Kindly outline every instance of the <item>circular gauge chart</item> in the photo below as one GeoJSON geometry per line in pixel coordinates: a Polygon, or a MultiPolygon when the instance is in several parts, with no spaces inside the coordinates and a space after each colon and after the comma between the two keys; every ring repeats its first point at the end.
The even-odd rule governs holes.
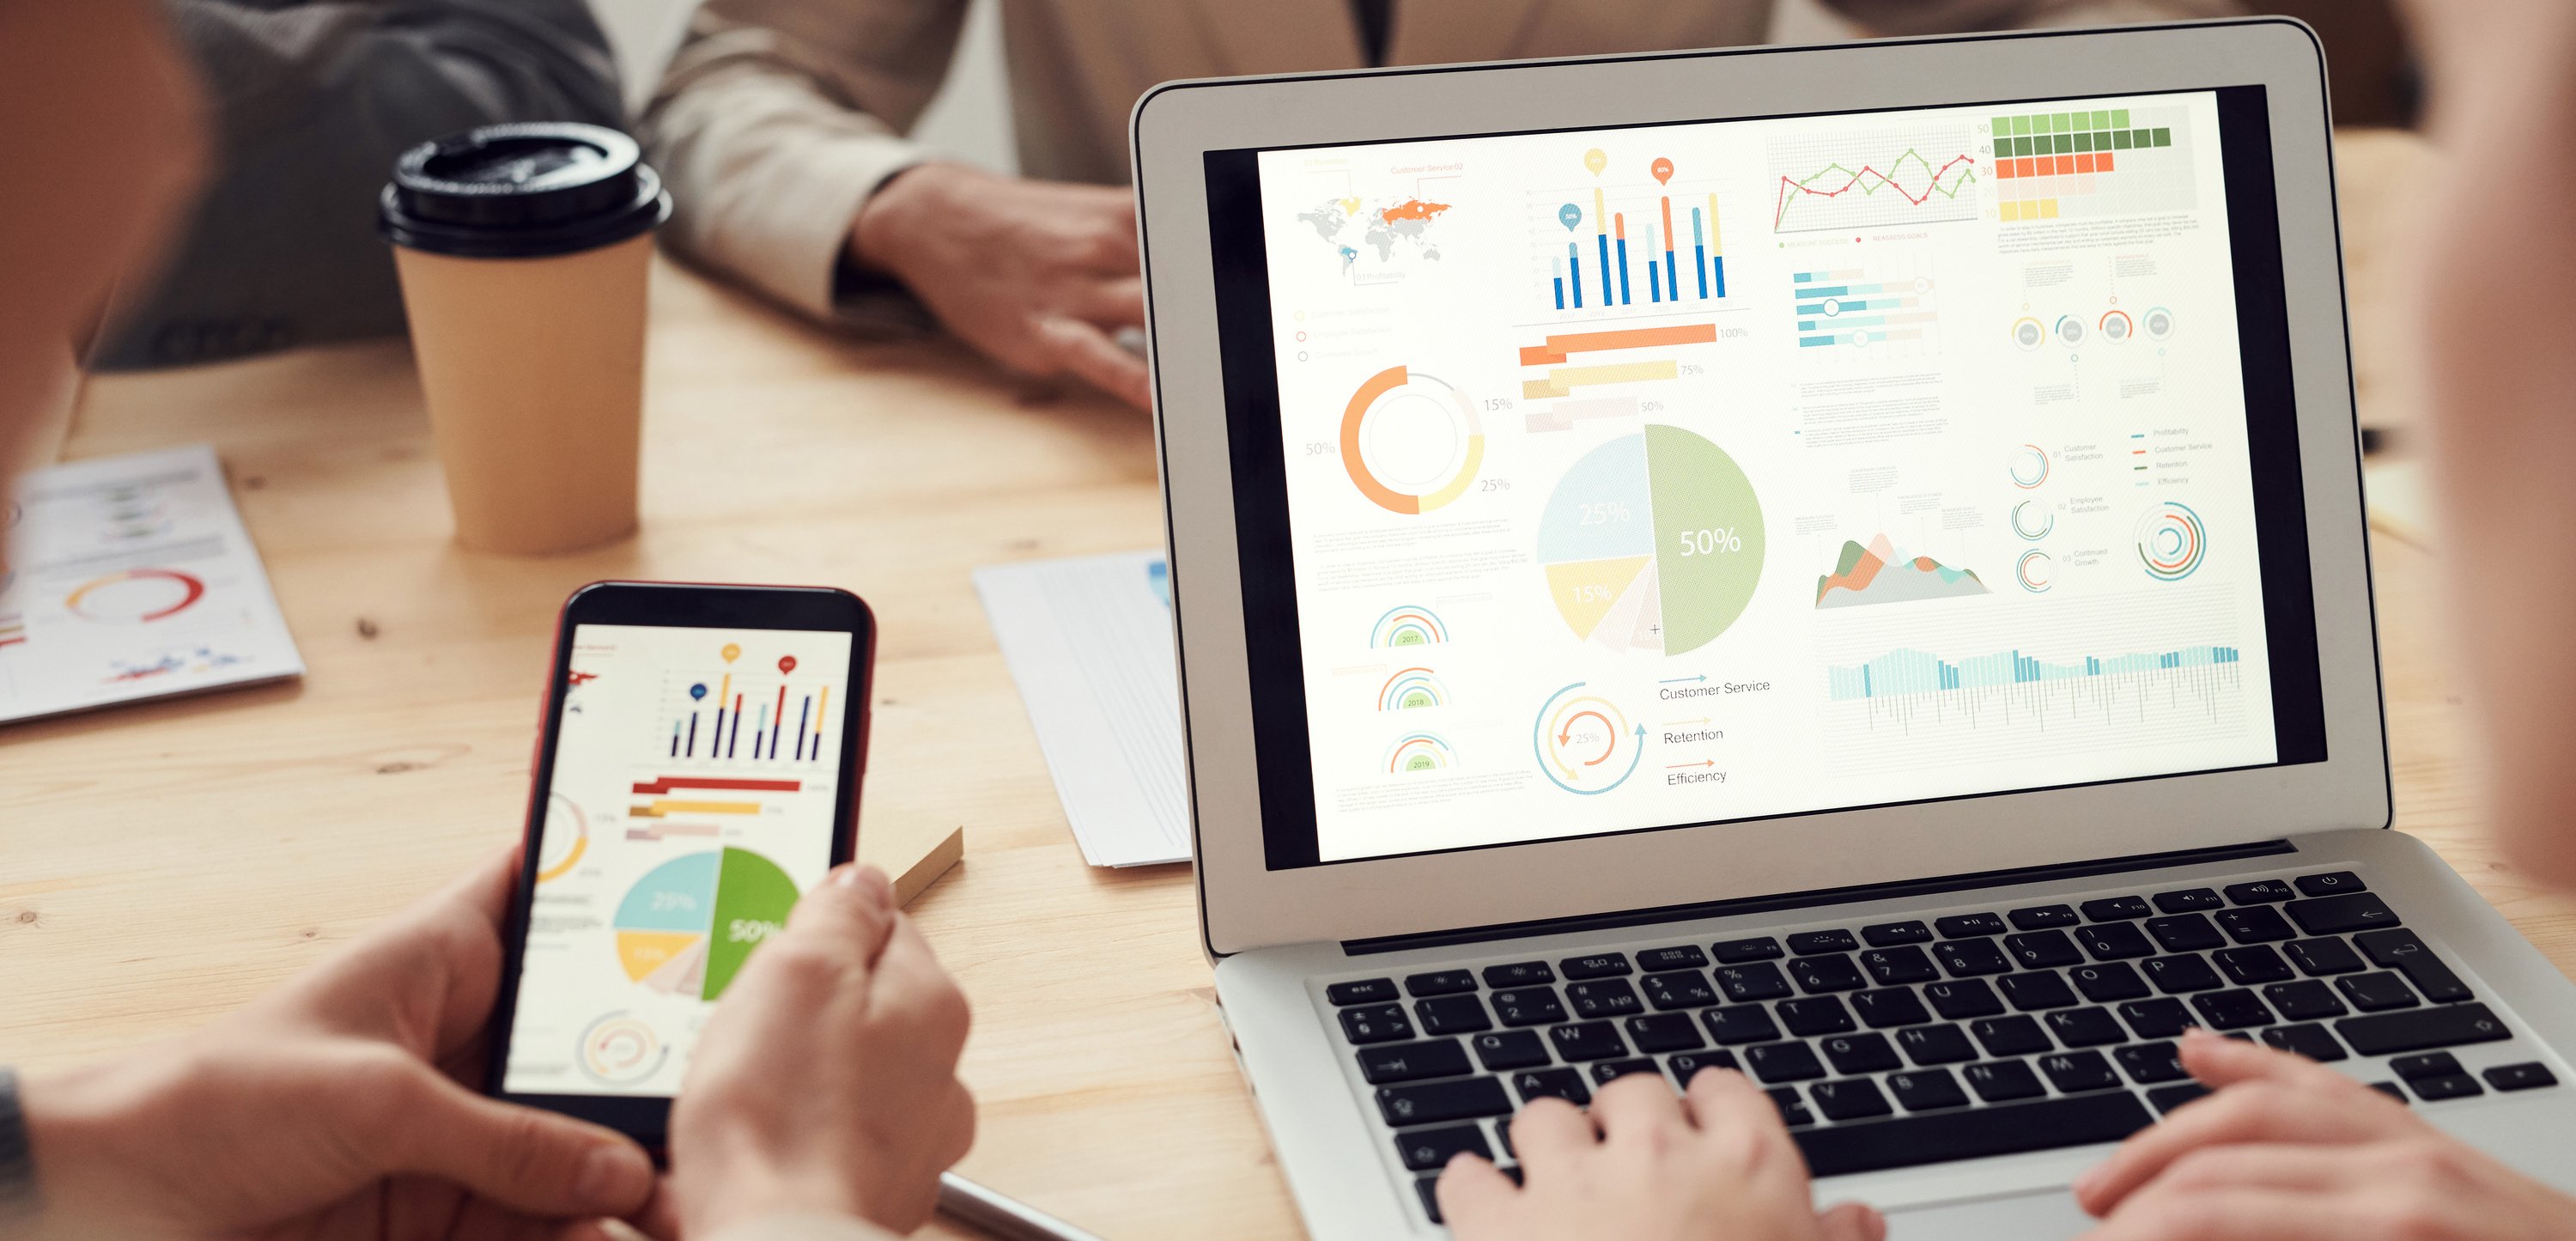
{"type": "Polygon", "coordinates": [[[2014,532],[2025,541],[2036,541],[2045,537],[2053,531],[2056,516],[2041,501],[2027,500],[2015,504],[2011,510],[2010,521],[2014,532]]]}
{"type": "Polygon", "coordinates": [[[799,893],[794,883],[772,860],[750,851],[731,847],[674,859],[647,872],[620,901],[612,921],[620,963],[628,977],[654,991],[716,1000],[760,941],[782,929],[799,893]]]}
{"type": "Polygon", "coordinates": [[[155,568],[128,569],[88,581],[71,592],[65,599],[65,609],[85,620],[115,623],[156,622],[182,612],[200,602],[206,591],[204,580],[184,571],[155,568]]]}
{"type": "Polygon", "coordinates": [[[2055,329],[2055,335],[2059,343],[2070,348],[2081,346],[2085,341],[2088,333],[2086,325],[2078,318],[2071,316],[2063,316],[2058,319],[2055,329]]]}
{"type": "Polygon", "coordinates": [[[2017,487],[2025,490],[2036,489],[2047,481],[2050,473],[2050,460],[2047,452],[2036,445],[2026,444],[2012,452],[2009,465],[2010,476],[2017,487]]]}
{"type": "Polygon", "coordinates": [[[2205,528],[2195,512],[2183,504],[2168,501],[2156,505],[2141,515],[2134,532],[2138,554],[2145,572],[2160,581],[2179,581],[2192,575],[2202,563],[2208,546],[2205,528]]]}
{"type": "Polygon", "coordinates": [[[1578,682],[1558,691],[1543,704],[1534,721],[1533,744],[1541,769],[1555,785],[1567,791],[1590,796],[1607,792],[1629,779],[1641,762],[1645,738],[1642,723],[1632,723],[1621,708],[1603,696],[1586,691],[1586,683],[1578,682]]]}
{"type": "Polygon", "coordinates": [[[1445,706],[1449,704],[1449,691],[1443,682],[1427,667],[1414,667],[1400,670],[1390,676],[1383,685],[1378,697],[1378,710],[1383,711],[1407,710],[1445,706]]]}
{"type": "Polygon", "coordinates": [[[2037,318],[2023,317],[2014,324],[2012,331],[2015,344],[2024,351],[2036,351],[2047,343],[2050,334],[2048,330],[2037,318]]]}
{"type": "Polygon", "coordinates": [[[1384,370],[1364,383],[1348,402],[1340,431],[1339,454],[1354,485],[1367,499],[1385,509],[1402,514],[1425,514],[1454,502],[1474,484],[1486,445],[1473,402],[1461,391],[1443,381],[1400,366],[1384,370]]]}
{"type": "Polygon", "coordinates": [[[549,798],[546,821],[541,836],[536,882],[541,884],[555,880],[570,872],[585,854],[588,842],[588,819],[576,803],[562,793],[552,793],[549,798]]]}
{"type": "Polygon", "coordinates": [[[2016,565],[2016,575],[2019,586],[2031,593],[2047,593],[2053,581],[2053,560],[2044,551],[2032,550],[2021,555],[2016,565]]]}
{"type": "Polygon", "coordinates": [[[650,1025],[621,1009],[596,1018],[580,1035],[579,1064],[591,1078],[605,1085],[631,1085],[651,1077],[667,1059],[670,1051],[650,1025]]]}
{"type": "Polygon", "coordinates": [[[2171,311],[2162,307],[2155,307],[2146,312],[2144,320],[2144,329],[2150,338],[2161,342],[2169,339],[2173,336],[2176,329],[2175,319],[2171,311]]]}
{"type": "Polygon", "coordinates": [[[1555,607],[1576,637],[1612,648],[1683,654],[1717,639],[1743,614],[1759,582],[1764,556],[1764,518],[1751,482],[1731,457],[1711,441],[1681,428],[1653,425],[1595,448],[1566,471],[1543,509],[1537,549],[1555,607]]]}
{"type": "Polygon", "coordinates": [[[1413,733],[1399,740],[1390,748],[1386,770],[1392,774],[1410,774],[1445,770],[1455,766],[1457,760],[1453,749],[1445,739],[1433,733],[1413,733]]]}
{"type": "Polygon", "coordinates": [[[1374,648],[1396,648],[1439,644],[1448,641],[1447,629],[1438,616],[1429,609],[1411,605],[1403,605],[1389,610],[1373,626],[1370,645],[1374,648]]]}
{"type": "Polygon", "coordinates": [[[2107,341],[2114,344],[2126,343],[2135,333],[2135,324],[2126,312],[2115,309],[2107,312],[2100,318],[2096,326],[2101,336],[2107,341]]]}

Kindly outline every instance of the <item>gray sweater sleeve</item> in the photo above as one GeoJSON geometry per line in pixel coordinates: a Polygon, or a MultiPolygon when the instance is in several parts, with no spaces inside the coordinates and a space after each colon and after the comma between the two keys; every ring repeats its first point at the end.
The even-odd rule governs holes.
{"type": "Polygon", "coordinates": [[[93,365],[135,368],[209,361],[321,341],[400,332],[404,323],[391,258],[374,230],[375,198],[398,152],[423,140],[486,123],[568,119],[615,126],[623,120],[612,57],[585,0],[164,0],[176,30],[204,81],[216,136],[215,172],[163,269],[128,277],[93,365]]]}

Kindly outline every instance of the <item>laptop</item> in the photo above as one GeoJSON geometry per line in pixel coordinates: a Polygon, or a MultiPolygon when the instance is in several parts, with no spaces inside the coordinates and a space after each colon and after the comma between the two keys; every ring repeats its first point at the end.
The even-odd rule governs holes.
{"type": "Polygon", "coordinates": [[[1224,1017],[1305,1223],[1320,1238],[1442,1236],[1432,1182],[1458,1150],[1514,1167],[1510,1116],[1542,1095],[1582,1101],[1615,1076],[1740,1068],[1772,1094],[1827,1200],[1874,1202],[1901,1238],[2072,1236],[2086,1225],[2065,1187],[2121,1140],[2200,1095],[2173,1058],[2176,1035],[2196,1024],[2325,1060],[2528,1173],[2576,1187],[2567,1133],[2576,990],[2391,815],[2321,49],[2294,21],[2249,21],[1171,83],[1138,103],[1133,128],[1203,929],[1224,1017]]]}

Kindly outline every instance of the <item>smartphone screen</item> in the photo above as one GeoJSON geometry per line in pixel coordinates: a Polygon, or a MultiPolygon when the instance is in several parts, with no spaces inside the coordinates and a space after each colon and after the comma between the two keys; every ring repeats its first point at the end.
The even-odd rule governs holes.
{"type": "Polygon", "coordinates": [[[637,1115],[610,1099],[666,1099],[677,1092],[699,1030],[757,946],[782,929],[795,902],[850,850],[846,824],[858,747],[844,730],[865,725],[850,696],[865,692],[865,635],[844,630],[618,623],[583,618],[636,610],[585,605],[578,595],[566,615],[547,753],[540,756],[541,824],[531,835],[522,937],[504,1001],[499,1092],[509,1096],[553,1096],[557,1106],[605,1119],[637,1115]]]}

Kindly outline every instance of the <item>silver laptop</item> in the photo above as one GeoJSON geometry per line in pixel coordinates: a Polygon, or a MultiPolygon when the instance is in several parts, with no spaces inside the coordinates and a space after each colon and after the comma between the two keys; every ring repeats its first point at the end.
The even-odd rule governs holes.
{"type": "Polygon", "coordinates": [[[1440,1235],[1432,1179],[1462,1149],[1514,1164],[1507,1122],[1531,1098],[1585,1099],[1614,1076],[1741,1068],[1771,1091],[1828,1198],[1882,1205],[1900,1238],[2073,1235],[2085,1224],[2063,1188],[2118,1141],[2194,1098],[2172,1040],[2196,1023],[2327,1060],[2544,1180],[2576,1186],[2566,1133],[2576,991],[2391,815],[2320,48],[2299,24],[2248,22],[1175,83],[1148,94],[1133,118],[1205,942],[1240,1058],[1309,1229],[1329,1238],[1440,1235]]]}

